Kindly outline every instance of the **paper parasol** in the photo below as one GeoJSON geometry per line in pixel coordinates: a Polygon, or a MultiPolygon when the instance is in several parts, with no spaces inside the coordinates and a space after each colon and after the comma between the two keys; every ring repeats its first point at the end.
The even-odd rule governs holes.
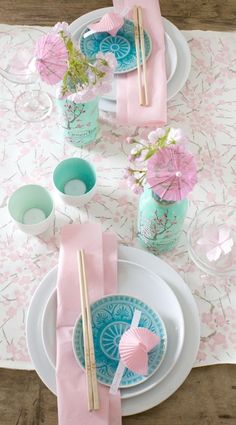
{"type": "Polygon", "coordinates": [[[36,59],[36,68],[41,76],[42,80],[52,85],[57,83],[62,80],[66,71],[67,71],[68,65],[67,66],[68,55],[66,47],[63,41],[59,35],[51,33],[44,36],[37,40],[35,53],[36,59]]]}
{"type": "Polygon", "coordinates": [[[124,22],[124,18],[118,14],[113,12],[109,12],[104,15],[99,22],[91,24],[88,27],[91,31],[85,33],[84,36],[86,37],[90,35],[91,34],[98,32],[106,32],[113,36],[115,36],[120,28],[123,26],[124,22]]]}
{"type": "Polygon", "coordinates": [[[185,150],[185,145],[172,145],[162,149],[148,160],[147,169],[147,181],[154,193],[155,193],[162,199],[168,201],[178,201],[184,199],[193,188],[197,181],[197,174],[195,161],[193,155],[185,150]]]}
{"type": "Polygon", "coordinates": [[[135,328],[131,328],[122,335],[119,345],[119,349],[120,357],[125,366],[132,371],[141,375],[147,375],[148,371],[148,352],[152,350],[160,341],[160,337],[152,332],[145,328],[135,328]]]}

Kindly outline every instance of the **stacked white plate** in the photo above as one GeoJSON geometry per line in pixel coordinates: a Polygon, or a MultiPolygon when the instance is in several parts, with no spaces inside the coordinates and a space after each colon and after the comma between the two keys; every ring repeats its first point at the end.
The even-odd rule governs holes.
{"type": "MultiPolygon", "coordinates": [[[[200,337],[200,325],[198,311],[193,297],[189,289],[180,276],[169,266],[163,261],[153,255],[138,249],[126,247],[119,247],[118,258],[118,292],[133,296],[143,301],[159,314],[163,320],[167,331],[167,351],[160,367],[150,378],[138,385],[128,388],[124,388],[121,393],[122,401],[122,414],[125,416],[139,413],[155,406],[173,394],[186,378],[194,364],[198,349],[200,337]]],[[[55,374],[56,352],[56,311],[57,307],[56,298],[57,267],[45,276],[34,295],[28,311],[26,328],[28,347],[31,358],[37,372],[49,389],[56,394],[56,378],[55,374]]]]}
{"type": "MultiPolygon", "coordinates": [[[[162,260],[144,251],[126,247],[119,247],[118,274],[118,293],[130,295],[143,301],[159,314],[164,322],[167,333],[167,350],[163,361],[160,367],[150,378],[138,385],[122,389],[121,393],[122,401],[122,415],[131,415],[144,411],[160,403],[171,395],[183,382],[193,366],[199,345],[200,335],[200,328],[197,308],[191,292],[180,276],[162,260]]],[[[34,294],[28,311],[27,322],[27,339],[30,356],[37,372],[49,389],[56,394],[56,378],[55,374],[56,354],[56,319],[57,305],[56,294],[57,268],[53,268],[45,277],[34,294]]],[[[191,56],[186,40],[178,29],[167,20],[163,18],[165,32],[168,99],[174,97],[184,85],[188,77],[191,64],[191,56]]],[[[74,40],[79,41],[81,34],[90,23],[98,21],[102,16],[113,8],[106,8],[93,11],[77,19],[69,26],[74,40]]],[[[114,80],[113,90],[101,100],[100,106],[103,110],[115,112],[116,107],[116,80],[114,80]]]]}
{"type": "MultiPolygon", "coordinates": [[[[183,87],[189,75],[191,64],[191,55],[189,47],[182,33],[171,22],[164,18],[162,18],[165,32],[166,52],[165,56],[166,60],[167,84],[167,96],[168,100],[174,97],[183,87]]],[[[109,12],[114,9],[110,7],[95,10],[80,17],[70,24],[70,28],[74,41],[78,42],[82,33],[88,25],[99,20],[105,13],[109,12]]],[[[114,112],[116,111],[116,78],[114,80],[112,91],[104,96],[101,100],[100,104],[100,108],[105,111],[114,112]]]]}

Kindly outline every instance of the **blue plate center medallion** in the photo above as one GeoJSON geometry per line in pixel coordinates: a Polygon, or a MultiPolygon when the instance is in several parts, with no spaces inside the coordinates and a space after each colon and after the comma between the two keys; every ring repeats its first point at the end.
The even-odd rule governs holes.
{"type": "Polygon", "coordinates": [[[128,40],[121,36],[117,36],[113,37],[109,36],[102,40],[100,44],[100,49],[103,53],[107,53],[110,52],[114,54],[116,58],[117,59],[121,59],[128,55],[130,51],[130,44],[128,40]]]}
{"type": "Polygon", "coordinates": [[[121,337],[125,331],[129,328],[129,324],[122,322],[115,322],[111,323],[106,326],[101,334],[100,339],[100,345],[102,350],[107,357],[113,360],[119,361],[119,344],[121,337]]]}

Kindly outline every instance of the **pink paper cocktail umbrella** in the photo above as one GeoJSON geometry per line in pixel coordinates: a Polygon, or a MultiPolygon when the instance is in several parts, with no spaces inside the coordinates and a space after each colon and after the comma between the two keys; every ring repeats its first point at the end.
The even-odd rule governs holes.
{"type": "Polygon", "coordinates": [[[68,66],[67,62],[68,58],[67,50],[64,42],[58,34],[51,33],[44,36],[37,40],[36,45],[35,53],[36,59],[36,68],[40,75],[43,81],[47,82],[49,84],[53,85],[57,83],[63,79],[64,75],[67,70],[68,66]]]}
{"type": "Polygon", "coordinates": [[[148,352],[152,350],[160,341],[160,337],[152,332],[145,328],[137,327],[132,327],[122,335],[119,345],[119,349],[120,357],[124,365],[129,369],[138,374],[143,375],[147,375],[148,371],[148,352]]]}
{"type": "Polygon", "coordinates": [[[172,145],[162,149],[148,160],[147,169],[147,181],[154,193],[156,193],[161,199],[169,201],[178,201],[184,199],[193,188],[197,181],[197,174],[195,161],[193,156],[191,153],[187,152],[184,145],[172,145]]]}

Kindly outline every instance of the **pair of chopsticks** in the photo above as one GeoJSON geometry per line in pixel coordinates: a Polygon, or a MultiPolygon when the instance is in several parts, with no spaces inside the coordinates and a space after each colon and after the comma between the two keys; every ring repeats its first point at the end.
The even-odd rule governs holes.
{"type": "Polygon", "coordinates": [[[146,59],[145,50],[144,35],[142,15],[142,11],[141,7],[133,6],[133,10],[134,32],[137,62],[138,76],[139,101],[141,106],[148,106],[149,102],[148,97],[147,80],[146,59]],[[139,56],[141,52],[141,57],[139,56]]]}
{"type": "Polygon", "coordinates": [[[77,255],[78,269],[80,285],[80,293],[81,307],[82,317],[83,335],[84,347],[85,367],[87,386],[88,407],[89,411],[99,409],[99,403],[98,388],[96,372],[96,367],[94,351],[94,344],[93,339],[91,318],[91,314],[88,296],[88,292],[86,276],[85,267],[84,254],[84,250],[79,250],[81,251],[77,251],[77,255]]]}

